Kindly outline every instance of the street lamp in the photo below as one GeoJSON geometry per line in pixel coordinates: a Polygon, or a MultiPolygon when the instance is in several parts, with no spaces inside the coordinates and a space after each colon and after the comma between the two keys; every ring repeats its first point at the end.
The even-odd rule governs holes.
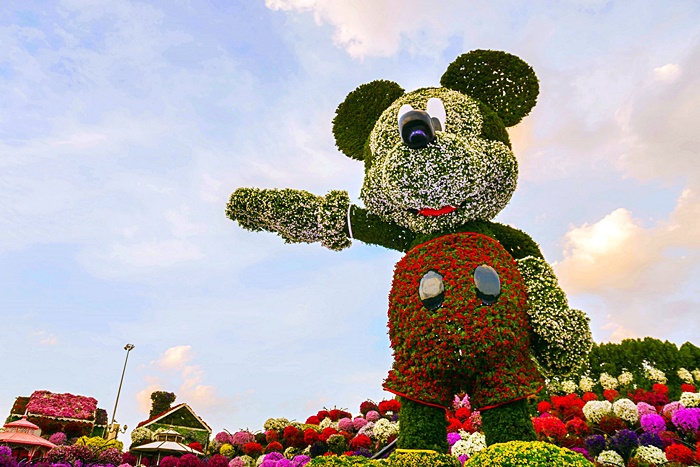
{"type": "MultiPolygon", "coordinates": [[[[124,376],[128,360],[129,352],[136,347],[132,344],[126,344],[124,348],[127,352],[118,390],[113,413],[112,419],[109,430],[108,439],[116,439],[119,432],[119,426],[115,424],[115,417],[118,403],[122,386],[124,376]]],[[[126,426],[125,424],[123,431],[124,433],[126,430],[126,426]]]]}

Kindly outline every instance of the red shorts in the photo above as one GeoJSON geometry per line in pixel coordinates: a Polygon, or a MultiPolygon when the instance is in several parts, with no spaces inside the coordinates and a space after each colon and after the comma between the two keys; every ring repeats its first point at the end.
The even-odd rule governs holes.
{"type": "Polygon", "coordinates": [[[440,407],[448,407],[456,394],[468,393],[475,409],[483,409],[513,401],[537,392],[542,386],[542,378],[530,357],[531,332],[526,311],[527,301],[526,289],[515,262],[508,252],[493,238],[473,233],[459,233],[440,237],[414,247],[397,263],[389,300],[389,333],[394,354],[394,364],[384,384],[386,390],[419,402],[440,407]],[[500,280],[500,294],[494,303],[487,305],[478,297],[473,272],[480,265],[492,266],[500,280]],[[441,275],[444,287],[441,307],[432,310],[425,306],[418,293],[421,280],[431,270],[441,275]]]}

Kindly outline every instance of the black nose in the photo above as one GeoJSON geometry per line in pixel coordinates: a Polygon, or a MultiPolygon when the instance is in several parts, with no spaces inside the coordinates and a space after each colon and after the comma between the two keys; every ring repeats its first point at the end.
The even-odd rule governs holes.
{"type": "Polygon", "coordinates": [[[403,141],[410,149],[418,149],[426,147],[435,140],[435,129],[433,121],[427,112],[418,110],[413,110],[402,115],[399,121],[399,130],[403,141]]]}

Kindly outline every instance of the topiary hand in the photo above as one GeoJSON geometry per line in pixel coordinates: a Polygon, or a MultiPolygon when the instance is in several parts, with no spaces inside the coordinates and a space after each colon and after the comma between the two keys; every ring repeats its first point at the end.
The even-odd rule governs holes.
{"type": "Polygon", "coordinates": [[[229,218],[238,222],[241,227],[251,231],[267,231],[276,233],[288,243],[308,243],[319,242],[327,248],[338,251],[348,247],[351,243],[345,232],[347,213],[350,201],[347,192],[334,190],[323,197],[301,190],[285,189],[281,190],[273,189],[239,188],[232,193],[225,212],[229,218]]]}

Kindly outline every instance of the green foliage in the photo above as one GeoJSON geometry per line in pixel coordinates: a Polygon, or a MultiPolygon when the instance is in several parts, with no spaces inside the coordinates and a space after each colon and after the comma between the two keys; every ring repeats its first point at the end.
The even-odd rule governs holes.
{"type": "Polygon", "coordinates": [[[329,437],[327,441],[328,447],[330,452],[340,455],[344,453],[347,449],[347,442],[344,436],[340,434],[334,434],[329,437]]]}
{"type": "Polygon", "coordinates": [[[388,459],[388,466],[393,467],[461,467],[461,463],[457,457],[449,454],[417,452],[394,452],[388,459]]]}
{"type": "Polygon", "coordinates": [[[488,446],[498,443],[503,443],[516,440],[523,441],[533,441],[537,439],[530,416],[526,399],[521,399],[516,401],[495,407],[481,412],[482,422],[482,430],[486,438],[488,446]]]}
{"type": "Polygon", "coordinates": [[[481,111],[483,118],[483,123],[481,136],[486,139],[498,141],[502,142],[512,149],[512,147],[508,133],[502,120],[492,109],[480,101],[479,102],[479,108],[481,111]]]}
{"type": "Polygon", "coordinates": [[[626,339],[619,343],[612,343],[594,344],[589,357],[587,370],[591,378],[597,381],[603,372],[615,376],[624,371],[628,371],[633,374],[635,383],[646,390],[652,389],[653,382],[646,376],[644,366],[647,364],[661,371],[666,375],[670,398],[675,401],[680,395],[680,387],[682,383],[677,374],[679,368],[693,369],[700,368],[700,348],[689,342],[684,343],[679,349],[674,343],[649,337],[642,339],[626,339]]]}
{"type": "Polygon", "coordinates": [[[447,423],[444,409],[418,403],[403,397],[399,397],[401,408],[399,415],[400,430],[397,445],[398,449],[424,449],[433,450],[440,453],[448,452],[447,433],[447,423]]]}
{"type": "Polygon", "coordinates": [[[331,191],[324,198],[302,190],[285,189],[281,190],[271,189],[238,188],[231,196],[225,212],[230,219],[237,221],[242,228],[252,231],[263,231],[276,232],[288,243],[304,242],[308,243],[319,242],[328,249],[339,250],[348,247],[350,243],[345,232],[347,212],[350,200],[346,191],[331,191]]]}
{"type": "Polygon", "coordinates": [[[157,423],[150,424],[149,426],[154,432],[154,437],[159,431],[168,430],[172,430],[176,431],[182,435],[184,444],[188,444],[192,442],[198,442],[204,446],[207,444],[210,433],[202,428],[201,422],[196,421],[185,407],[185,411],[179,410],[175,413],[173,419],[169,416],[157,423]],[[182,414],[180,412],[188,412],[189,416],[182,414]]]}
{"type": "Polygon", "coordinates": [[[539,258],[543,257],[538,245],[529,235],[522,231],[509,226],[498,223],[487,221],[475,220],[465,223],[457,228],[431,234],[417,235],[410,246],[410,248],[438,237],[452,233],[465,232],[472,232],[482,234],[497,240],[514,259],[519,259],[531,256],[539,258]]]}
{"type": "Polygon", "coordinates": [[[518,466],[539,467],[590,467],[594,465],[579,453],[544,442],[530,442],[512,441],[502,444],[495,444],[477,453],[465,463],[465,467],[514,467],[518,466]]]}
{"type": "Polygon", "coordinates": [[[149,419],[169,410],[176,398],[175,394],[171,392],[161,391],[156,391],[151,394],[152,405],[151,409],[149,413],[149,419]]]}
{"type": "Polygon", "coordinates": [[[404,94],[404,90],[397,84],[391,81],[383,80],[376,80],[360,86],[349,94],[344,101],[338,106],[333,123],[333,133],[335,137],[337,147],[349,157],[359,160],[363,160],[366,143],[375,123],[386,108],[399,97],[404,94]]]}
{"type": "Polygon", "coordinates": [[[524,118],[535,105],[539,89],[539,82],[532,68],[525,62],[517,56],[502,51],[482,50],[475,50],[460,56],[448,66],[440,81],[443,86],[456,90],[478,99],[495,110],[502,120],[506,127],[514,126],[524,118]]]}
{"type": "MultiPolygon", "coordinates": [[[[355,206],[351,207],[351,226],[353,238],[360,240],[365,243],[384,247],[399,251],[407,251],[415,238],[415,234],[408,229],[383,220],[378,216],[365,209],[355,206]]],[[[345,232],[349,235],[349,231],[346,224],[345,232]]]]}

